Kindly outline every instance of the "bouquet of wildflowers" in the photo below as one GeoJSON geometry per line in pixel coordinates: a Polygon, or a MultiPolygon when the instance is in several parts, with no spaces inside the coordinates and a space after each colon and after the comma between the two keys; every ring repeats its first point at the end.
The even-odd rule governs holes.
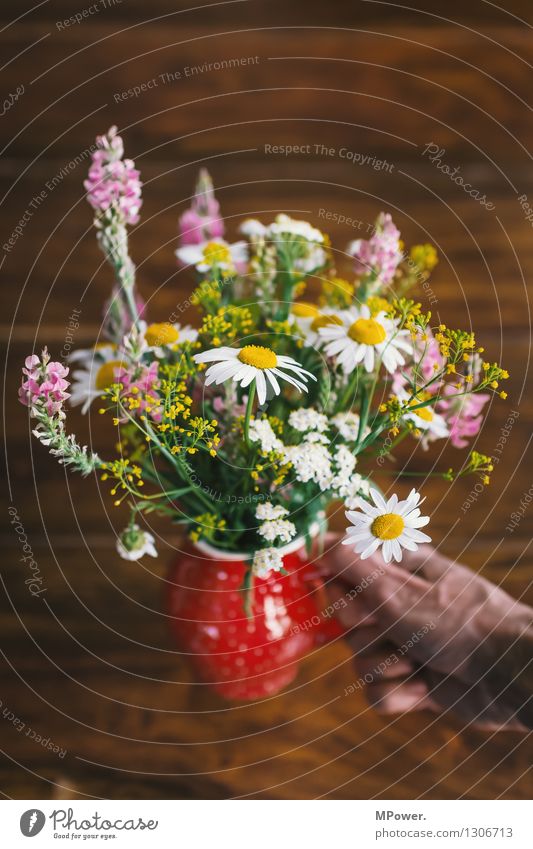
{"type": "MultiPolygon", "coordinates": [[[[98,242],[115,275],[103,322],[104,343],[71,354],[70,369],[50,359],[48,352],[27,357],[20,397],[37,423],[33,433],[63,463],[84,475],[95,472],[108,482],[115,505],[129,508],[129,520],[117,543],[119,555],[131,560],[156,553],[153,536],[142,528],[140,515],[155,511],[186,527],[192,541],[203,541],[224,552],[244,552],[247,556],[246,586],[283,568],[283,547],[298,537],[309,537],[333,501],[344,502],[350,526],[345,539],[363,559],[380,548],[385,562],[402,560],[402,549],[412,550],[431,537],[421,530],[430,520],[421,514],[421,494],[414,488],[406,500],[383,496],[378,482],[385,462],[404,438],[415,440],[425,450],[434,440],[447,440],[460,449],[480,430],[483,409],[493,392],[505,398],[499,383],[509,376],[499,365],[484,360],[472,332],[436,324],[411,294],[417,284],[426,282],[438,259],[432,245],[419,245],[406,252],[390,215],[380,213],[369,239],[352,242],[347,249],[354,268],[349,280],[338,277],[328,237],[310,224],[281,214],[270,224],[248,219],[240,225],[240,240],[229,244],[209,175],[202,170],[190,208],[180,217],[177,261],[197,276],[190,302],[198,309],[196,327],[180,325],[176,315],[148,317],[135,285],[135,266],[129,254],[128,226],[138,222],[142,187],[133,162],[124,158],[123,142],[113,127],[98,143],[85,186],[92,209],[98,242]],[[99,412],[111,416],[117,432],[118,455],[105,460],[81,445],[65,428],[67,398],[87,412],[94,402],[99,412]]],[[[445,479],[476,473],[488,484],[491,459],[473,450],[445,479]]]]}

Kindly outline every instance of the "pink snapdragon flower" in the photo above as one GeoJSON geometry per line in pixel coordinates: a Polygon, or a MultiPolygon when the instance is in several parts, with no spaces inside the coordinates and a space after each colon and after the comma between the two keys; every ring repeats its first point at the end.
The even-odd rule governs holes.
{"type": "Polygon", "coordinates": [[[21,403],[34,409],[44,409],[50,417],[61,414],[64,403],[69,396],[66,391],[70,384],[65,378],[70,370],[58,362],[51,362],[47,351],[45,348],[42,353],[42,362],[37,355],[28,356],[25,361],[25,366],[22,370],[26,378],[19,389],[18,397],[21,403]]]}
{"type": "Polygon", "coordinates": [[[445,388],[444,392],[447,397],[437,402],[437,409],[444,417],[450,432],[449,438],[453,446],[457,448],[465,448],[468,444],[468,440],[477,435],[481,427],[483,420],[482,410],[490,397],[488,393],[470,393],[455,397],[456,391],[448,384],[445,388]]]}
{"type": "MultiPolygon", "coordinates": [[[[136,366],[131,369],[121,368],[116,370],[116,382],[122,384],[122,388],[120,395],[122,402],[131,400],[132,407],[131,411],[132,415],[137,416],[147,413],[153,421],[160,422],[162,418],[162,413],[159,401],[158,389],[159,385],[158,369],[159,365],[157,361],[153,361],[149,366],[145,365],[136,366]]],[[[131,405],[126,403],[127,408],[131,405]]]]}
{"type": "Polygon", "coordinates": [[[221,238],[224,234],[224,225],[220,215],[220,206],[215,197],[211,177],[206,169],[201,169],[199,175],[191,205],[179,218],[179,234],[180,246],[195,244],[200,244],[221,238]]]}
{"type": "Polygon", "coordinates": [[[117,127],[111,127],[107,134],[96,138],[97,150],[92,153],[92,162],[88,175],[88,179],[84,181],[88,201],[96,212],[104,213],[111,207],[115,207],[121,214],[126,224],[136,224],[139,220],[139,211],[142,204],[140,173],[134,166],[133,160],[123,158],[124,150],[122,138],[117,134],[117,127]]]}
{"type": "Polygon", "coordinates": [[[347,248],[347,252],[353,256],[356,261],[356,274],[362,274],[375,273],[385,285],[390,283],[402,258],[399,239],[401,234],[393,222],[390,214],[381,212],[377,219],[373,235],[368,240],[360,239],[351,242],[347,248]]]}

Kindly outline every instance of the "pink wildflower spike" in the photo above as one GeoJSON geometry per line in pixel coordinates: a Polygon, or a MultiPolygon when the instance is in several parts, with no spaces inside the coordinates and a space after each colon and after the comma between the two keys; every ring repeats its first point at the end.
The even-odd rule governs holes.
{"type": "Polygon", "coordinates": [[[224,225],[219,213],[220,209],[219,204],[215,197],[211,177],[206,169],[201,169],[199,175],[190,208],[183,213],[179,220],[179,234],[180,246],[203,243],[221,238],[224,234],[224,225]]]}
{"type": "Polygon", "coordinates": [[[375,230],[370,239],[366,240],[361,239],[353,241],[348,245],[347,252],[353,256],[356,261],[356,273],[361,275],[374,271],[384,284],[390,283],[402,258],[399,242],[400,232],[394,224],[391,215],[387,213],[380,213],[376,221],[375,230]]]}
{"type": "Polygon", "coordinates": [[[139,220],[139,211],[142,204],[141,191],[140,173],[134,166],[133,159],[123,159],[124,148],[121,137],[117,135],[117,127],[111,127],[107,135],[96,137],[97,149],[92,155],[92,163],[89,170],[88,178],[84,183],[89,203],[96,212],[104,213],[111,207],[115,207],[122,215],[126,224],[136,224],[139,220]]]}
{"type": "Polygon", "coordinates": [[[21,370],[28,379],[23,381],[18,394],[19,399],[22,404],[33,408],[46,410],[49,416],[61,414],[64,403],[70,395],[66,391],[70,385],[66,378],[70,370],[58,362],[50,362],[46,348],[42,354],[42,361],[35,355],[28,356],[25,361],[25,367],[21,370]]]}

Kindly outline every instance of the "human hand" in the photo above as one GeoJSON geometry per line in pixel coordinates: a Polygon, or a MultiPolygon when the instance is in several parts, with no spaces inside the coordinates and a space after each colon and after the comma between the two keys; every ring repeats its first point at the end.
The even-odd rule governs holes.
{"type": "Polygon", "coordinates": [[[533,686],[533,610],[510,597],[505,591],[463,566],[440,554],[428,545],[421,545],[416,552],[405,552],[401,565],[385,565],[379,553],[363,561],[337,540],[330,539],[323,559],[330,600],[351,599],[339,609],[338,618],[347,631],[347,639],[354,652],[357,671],[370,703],[381,713],[398,713],[426,708],[440,712],[451,710],[463,720],[487,727],[523,730],[533,727],[533,707],[531,701],[533,686]]]}

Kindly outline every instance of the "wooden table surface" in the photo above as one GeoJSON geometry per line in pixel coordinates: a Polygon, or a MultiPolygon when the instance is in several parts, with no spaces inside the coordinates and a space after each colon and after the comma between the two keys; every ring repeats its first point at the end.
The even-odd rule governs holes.
{"type": "MultiPolygon", "coordinates": [[[[533,6],[526,0],[505,3],[413,0],[408,6],[375,0],[345,0],[331,4],[231,0],[194,10],[175,2],[108,1],[78,23],[64,21],[91,4],[47,1],[2,6],[3,98],[24,89],[2,116],[2,246],[23,218],[22,236],[0,255],[4,299],[0,332],[5,355],[7,495],[18,514],[43,577],[46,595],[30,597],[21,548],[4,509],[1,624],[0,789],[7,798],[46,798],[524,798],[531,794],[531,744],[522,734],[487,733],[427,714],[382,719],[368,708],[361,694],[343,695],[356,676],[347,647],[340,641],[308,656],[290,690],[259,704],[229,706],[196,682],[171,641],[161,605],[169,562],[179,541],[164,523],[156,526],[164,541],[159,560],[134,566],[116,558],[113,531],[125,522],[96,482],[66,474],[31,437],[27,416],[15,399],[23,356],[45,343],[59,355],[73,309],[81,311],[75,346],[89,345],[98,333],[101,306],[110,289],[110,273],[97,250],[82,187],[93,137],[116,122],[145,180],[143,216],[131,239],[141,289],[153,316],[163,318],[187,298],[192,279],[174,267],[177,216],[186,206],[199,164],[211,169],[231,236],[242,216],[290,212],[330,231],[337,251],[362,231],[323,219],[327,211],[371,223],[382,208],[391,210],[406,242],[434,241],[442,257],[433,279],[434,313],[442,322],[471,325],[489,353],[511,371],[508,400],[495,402],[475,446],[489,455],[496,450],[510,411],[517,412],[490,486],[464,511],[474,481],[465,479],[449,487],[434,478],[422,483],[433,511],[433,539],[444,550],[531,603],[531,512],[526,513],[512,536],[504,529],[532,484],[529,283],[533,269],[533,230],[522,204],[533,202],[531,82],[533,6]],[[424,151],[429,143],[443,149],[440,157],[493,206],[488,210],[432,163],[424,151]],[[268,145],[309,145],[309,152],[276,156],[268,145]],[[372,165],[353,164],[341,150],[376,158],[372,165]]],[[[111,435],[97,414],[84,419],[75,410],[70,427],[102,451],[111,435]]],[[[408,458],[413,469],[443,469],[459,461],[453,449],[408,458]]]]}

